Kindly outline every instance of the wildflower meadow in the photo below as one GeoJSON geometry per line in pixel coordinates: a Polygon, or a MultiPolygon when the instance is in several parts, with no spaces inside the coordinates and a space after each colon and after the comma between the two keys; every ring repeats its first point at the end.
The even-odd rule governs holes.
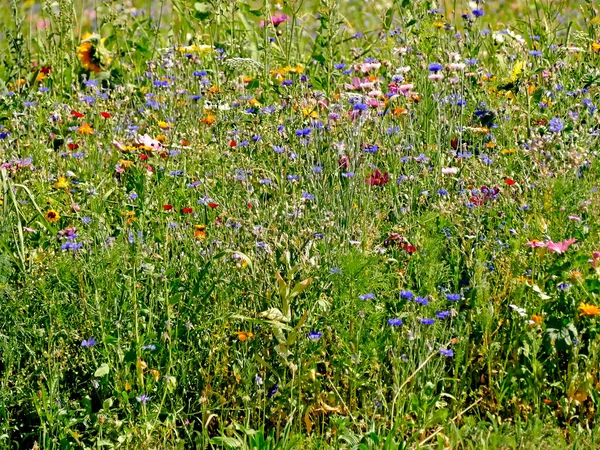
{"type": "Polygon", "coordinates": [[[3,0],[0,15],[0,449],[600,449],[600,192],[600,11],[592,0],[439,1],[429,0],[3,0]]]}

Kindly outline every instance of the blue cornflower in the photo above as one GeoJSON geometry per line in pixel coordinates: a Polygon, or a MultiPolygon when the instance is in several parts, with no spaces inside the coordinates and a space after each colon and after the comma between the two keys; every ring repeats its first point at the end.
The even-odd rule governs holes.
{"type": "Polygon", "coordinates": [[[154,351],[156,350],[156,346],[154,344],[150,344],[141,347],[142,350],[149,350],[154,351]]]}
{"type": "Polygon", "coordinates": [[[271,388],[268,393],[268,398],[272,398],[278,391],[278,383],[275,383],[271,388]]]}
{"type": "Polygon", "coordinates": [[[285,148],[283,146],[273,145],[272,148],[276,153],[281,154],[285,151],[285,148]]]}
{"type": "Polygon", "coordinates": [[[361,300],[367,300],[374,299],[375,296],[374,293],[368,293],[360,295],[357,297],[361,300]]]}
{"type": "Polygon", "coordinates": [[[400,292],[401,299],[402,298],[406,300],[412,300],[414,297],[414,293],[408,290],[404,290],[400,292]]]}
{"type": "Polygon", "coordinates": [[[129,198],[129,199],[134,200],[136,200],[138,198],[138,194],[134,191],[130,193],[129,198]]]}
{"type": "Polygon", "coordinates": [[[528,54],[535,57],[539,57],[543,55],[543,52],[538,50],[531,50],[527,53],[530,53],[528,54]]]}
{"type": "Polygon", "coordinates": [[[358,103],[353,106],[354,111],[355,110],[360,111],[364,111],[368,110],[368,106],[366,104],[360,103],[358,103]]]}
{"type": "Polygon", "coordinates": [[[450,311],[439,311],[436,313],[436,317],[439,319],[444,319],[450,316],[450,311]]]}
{"type": "Polygon", "coordinates": [[[560,283],[557,287],[558,290],[568,290],[572,285],[568,283],[560,283]]]}
{"type": "Polygon", "coordinates": [[[472,11],[472,14],[476,17],[480,17],[484,16],[484,11],[480,9],[476,9],[472,11]]]}
{"type": "Polygon", "coordinates": [[[402,319],[398,318],[391,318],[393,319],[389,319],[387,323],[392,326],[402,326],[403,324],[403,323],[402,319]]]}
{"type": "Polygon", "coordinates": [[[338,70],[344,69],[346,67],[345,63],[336,63],[335,65],[334,63],[334,68],[338,70]]]}
{"type": "Polygon", "coordinates": [[[446,294],[446,299],[450,301],[458,301],[461,299],[461,295],[459,294],[446,294]]]}
{"type": "Polygon", "coordinates": [[[427,298],[419,296],[415,298],[415,303],[419,304],[423,306],[427,306],[429,303],[427,298]]]}
{"type": "Polygon", "coordinates": [[[329,270],[330,275],[331,274],[342,274],[342,270],[340,268],[334,267],[329,270]]]}
{"type": "Polygon", "coordinates": [[[439,63],[430,63],[429,66],[429,71],[432,72],[437,72],[443,69],[443,65],[439,63]]]}
{"type": "Polygon", "coordinates": [[[90,224],[92,221],[93,220],[89,217],[85,216],[81,218],[81,221],[85,224],[90,224]]]}
{"type": "Polygon", "coordinates": [[[310,135],[312,131],[311,128],[303,128],[305,129],[296,130],[295,134],[299,137],[304,137],[310,135]]]}
{"type": "Polygon", "coordinates": [[[448,191],[444,189],[440,189],[436,192],[440,195],[444,196],[448,194],[448,191]]]}
{"type": "Polygon", "coordinates": [[[433,325],[435,323],[435,319],[431,318],[424,318],[419,321],[424,325],[433,325]]]}
{"type": "Polygon", "coordinates": [[[303,192],[302,194],[302,198],[306,200],[313,200],[315,199],[315,195],[307,192],[303,192]]]}
{"type": "Polygon", "coordinates": [[[299,181],[300,179],[299,175],[298,175],[291,174],[286,176],[287,180],[291,182],[299,181]]]}

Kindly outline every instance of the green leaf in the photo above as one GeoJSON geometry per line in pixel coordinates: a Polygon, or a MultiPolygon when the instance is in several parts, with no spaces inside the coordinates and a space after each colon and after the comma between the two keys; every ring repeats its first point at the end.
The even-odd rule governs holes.
{"type": "Polygon", "coordinates": [[[304,291],[313,280],[312,278],[308,278],[296,284],[288,297],[292,298],[298,295],[304,291]]]}
{"type": "Polygon", "coordinates": [[[110,369],[109,365],[105,363],[104,363],[95,371],[94,375],[96,378],[100,378],[104,376],[109,373],[110,369]]]}

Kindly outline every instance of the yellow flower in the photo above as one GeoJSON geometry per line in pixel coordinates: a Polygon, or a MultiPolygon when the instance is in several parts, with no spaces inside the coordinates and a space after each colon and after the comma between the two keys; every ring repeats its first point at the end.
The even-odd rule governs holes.
{"type": "Polygon", "coordinates": [[[502,153],[506,155],[511,154],[513,154],[517,151],[514,149],[504,149],[503,148],[502,153]]]}
{"type": "Polygon", "coordinates": [[[594,305],[588,304],[582,302],[579,306],[580,314],[580,316],[594,316],[600,314],[600,309],[599,307],[594,305]]]}
{"type": "Polygon", "coordinates": [[[100,62],[96,55],[96,51],[91,41],[87,40],[93,36],[89,33],[85,33],[82,37],[82,41],[77,50],[77,56],[81,63],[84,69],[95,72],[99,72],[102,70],[98,65],[100,62]]]}
{"type": "Polygon", "coordinates": [[[43,72],[39,72],[36,77],[36,81],[39,82],[40,82],[46,79],[47,77],[43,72]]]}
{"type": "Polygon", "coordinates": [[[48,222],[53,223],[59,220],[60,218],[60,216],[58,212],[54,210],[51,209],[46,212],[45,217],[48,222]]]}
{"type": "Polygon", "coordinates": [[[543,320],[543,317],[535,314],[534,313],[531,317],[531,320],[536,324],[542,324],[543,320]]]}
{"type": "Polygon", "coordinates": [[[168,129],[173,125],[169,123],[164,121],[159,121],[158,124],[159,127],[164,130],[168,129]]]}
{"type": "Polygon", "coordinates": [[[78,129],[78,132],[83,135],[89,135],[94,133],[94,129],[88,124],[87,123],[83,123],[78,129]]]}
{"type": "Polygon", "coordinates": [[[600,44],[596,43],[592,43],[591,46],[592,51],[597,52],[597,53],[600,52],[600,44]]]}
{"type": "Polygon", "coordinates": [[[58,181],[54,184],[54,187],[57,189],[65,189],[69,187],[69,184],[66,178],[62,177],[59,177],[58,181]]]}

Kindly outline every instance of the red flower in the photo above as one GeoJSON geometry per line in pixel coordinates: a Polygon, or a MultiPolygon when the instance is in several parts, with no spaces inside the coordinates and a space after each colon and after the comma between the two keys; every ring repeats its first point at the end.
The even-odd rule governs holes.
{"type": "Polygon", "coordinates": [[[79,148],[79,145],[77,144],[72,143],[68,143],[68,147],[70,150],[74,150],[79,148]]]}
{"type": "Polygon", "coordinates": [[[377,169],[372,173],[369,178],[365,180],[370,186],[382,186],[388,183],[389,181],[389,175],[387,171],[383,175],[379,169],[377,169]]]}
{"type": "Polygon", "coordinates": [[[208,203],[208,205],[211,209],[215,209],[220,205],[215,203],[214,203],[210,202],[212,203],[208,203]]]}
{"type": "Polygon", "coordinates": [[[149,159],[147,158],[149,157],[145,154],[141,154],[139,155],[140,159],[145,160],[149,159]]]}
{"type": "Polygon", "coordinates": [[[107,119],[111,117],[111,114],[110,114],[106,112],[101,112],[100,114],[103,118],[107,119]]]}
{"type": "Polygon", "coordinates": [[[42,66],[40,70],[40,72],[46,75],[48,75],[49,74],[51,70],[51,66],[42,66]]]}
{"type": "Polygon", "coordinates": [[[405,244],[403,245],[404,251],[405,249],[408,253],[412,253],[411,254],[416,252],[416,247],[415,247],[412,245],[408,244],[405,244]]]}
{"type": "Polygon", "coordinates": [[[237,144],[236,143],[236,142],[233,140],[229,142],[229,146],[233,148],[234,146],[235,148],[237,144]]]}
{"type": "Polygon", "coordinates": [[[516,181],[509,178],[505,178],[504,180],[506,184],[511,186],[515,184],[516,182],[516,181]]]}
{"type": "Polygon", "coordinates": [[[248,208],[251,209],[253,208],[253,206],[251,202],[248,202],[247,205],[248,208]]]}
{"type": "Polygon", "coordinates": [[[169,204],[165,204],[167,205],[163,205],[163,210],[168,211],[172,210],[173,209],[173,205],[169,204]]]}
{"type": "Polygon", "coordinates": [[[85,114],[79,112],[75,110],[73,110],[72,109],[71,114],[77,118],[80,118],[84,117],[85,114]]]}
{"type": "Polygon", "coordinates": [[[166,152],[162,152],[161,154],[160,152],[160,156],[162,159],[166,159],[168,155],[166,152]]]}
{"type": "Polygon", "coordinates": [[[193,209],[191,208],[184,207],[182,210],[184,214],[189,214],[193,213],[193,209]]]}
{"type": "Polygon", "coordinates": [[[189,142],[184,139],[181,139],[181,145],[184,146],[189,146],[190,144],[189,142]]]}

